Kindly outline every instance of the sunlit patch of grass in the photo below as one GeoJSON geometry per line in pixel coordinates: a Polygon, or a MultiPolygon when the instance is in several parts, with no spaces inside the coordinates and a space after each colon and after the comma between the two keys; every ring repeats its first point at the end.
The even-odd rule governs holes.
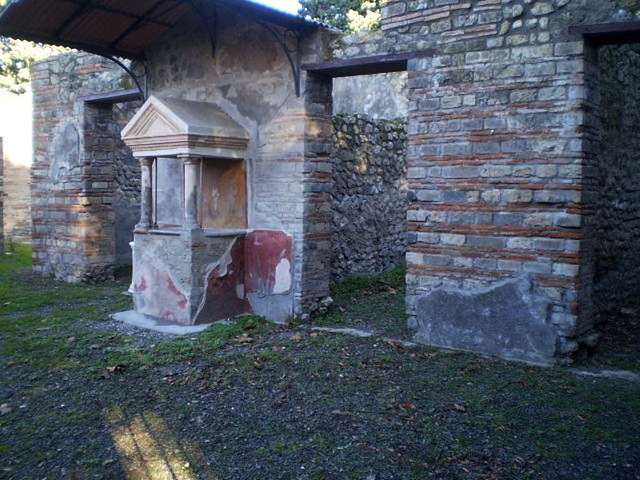
{"type": "Polygon", "coordinates": [[[184,440],[180,441],[175,437],[163,418],[155,412],[150,411],[137,414],[128,419],[122,409],[118,407],[112,407],[106,413],[107,421],[111,425],[113,441],[117,449],[126,478],[131,479],[152,479],[169,478],[187,480],[198,478],[187,458],[194,458],[193,447],[183,445],[184,440]]]}
{"type": "Polygon", "coordinates": [[[17,244],[13,255],[0,255],[0,315],[21,312],[27,312],[31,310],[92,301],[102,300],[126,289],[127,280],[123,278],[116,282],[105,282],[97,285],[75,284],[70,284],[39,277],[29,271],[32,264],[32,250],[30,245],[17,244]]]}
{"type": "Polygon", "coordinates": [[[30,266],[32,263],[32,246],[25,244],[14,244],[13,251],[11,252],[5,251],[5,255],[0,255],[0,275],[4,275],[8,273],[13,272],[22,268],[30,266]]]}

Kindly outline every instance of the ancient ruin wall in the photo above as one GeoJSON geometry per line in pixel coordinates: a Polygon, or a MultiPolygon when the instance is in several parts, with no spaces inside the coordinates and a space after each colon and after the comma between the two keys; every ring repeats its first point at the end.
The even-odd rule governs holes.
{"type": "Polygon", "coordinates": [[[8,243],[31,243],[31,238],[30,191],[30,170],[29,166],[15,164],[9,159],[5,158],[4,169],[4,206],[5,210],[4,225],[5,241],[8,243]]]}
{"type": "Polygon", "coordinates": [[[361,35],[345,38],[335,44],[334,55],[341,58],[406,51],[431,49],[431,56],[409,62],[408,176],[411,200],[408,213],[410,236],[407,278],[409,325],[416,330],[416,339],[426,343],[489,353],[543,363],[572,355],[593,324],[592,310],[585,306],[586,277],[591,267],[589,215],[593,199],[583,196],[592,159],[586,81],[587,55],[582,37],[568,34],[568,26],[634,19],[640,6],[635,1],[617,0],[493,1],[429,0],[421,2],[389,1],[383,7],[383,26],[374,43],[361,35]]]}
{"type": "Polygon", "coordinates": [[[626,306],[640,298],[640,288],[637,283],[640,276],[640,190],[640,56],[640,46],[636,45],[602,46],[598,52],[600,123],[601,139],[595,180],[597,212],[594,225],[594,306],[599,314],[626,306]]]}
{"type": "Polygon", "coordinates": [[[333,114],[364,115],[373,120],[385,120],[397,118],[406,118],[408,112],[407,81],[407,72],[395,72],[380,74],[333,78],[333,114]]]}
{"type": "Polygon", "coordinates": [[[32,98],[29,91],[20,95],[0,90],[0,104],[5,112],[11,112],[0,117],[0,136],[4,137],[4,231],[5,241],[10,249],[16,243],[31,243],[30,192],[31,140],[31,110],[32,98]]]}
{"type": "Polygon", "coordinates": [[[331,271],[333,280],[340,280],[351,274],[369,274],[383,272],[403,263],[407,247],[407,231],[406,224],[407,202],[406,161],[406,136],[405,121],[401,119],[375,122],[364,117],[353,115],[337,115],[333,117],[334,133],[334,144],[332,152],[333,169],[332,222],[332,256],[331,271]]]}
{"type": "Polygon", "coordinates": [[[4,252],[4,232],[3,227],[4,205],[4,177],[3,173],[4,169],[3,138],[0,136],[0,254],[4,252]]]}
{"type": "MultiPolygon", "coordinates": [[[[247,155],[248,203],[248,226],[253,229],[285,232],[293,237],[293,286],[291,295],[261,299],[264,305],[254,306],[256,312],[270,316],[269,311],[277,304],[291,314],[301,314],[318,299],[328,294],[330,277],[331,162],[329,157],[332,136],[331,121],[331,81],[325,78],[302,74],[302,96],[296,95],[292,71],[286,56],[272,34],[257,23],[221,8],[217,11],[220,16],[216,56],[212,57],[209,37],[198,16],[188,16],[148,52],[150,94],[215,103],[250,133],[247,155]]],[[[309,35],[301,42],[302,63],[319,61],[322,52],[317,36],[309,35]]]]}
{"type": "MultiPolygon", "coordinates": [[[[119,132],[127,115],[120,111],[115,117],[110,106],[94,105],[83,101],[83,96],[121,89],[128,86],[121,70],[106,60],[87,54],[67,54],[34,65],[32,69],[34,132],[34,154],[32,170],[32,203],[34,271],[71,282],[96,280],[110,277],[117,262],[116,231],[128,231],[130,239],[133,226],[122,223],[118,205],[125,199],[132,203],[128,208],[137,208],[137,196],[131,192],[137,189],[139,174],[119,140],[119,132]]],[[[128,115],[132,114],[134,108],[129,108],[128,115]]],[[[128,255],[128,247],[121,255],[128,255]]]]}

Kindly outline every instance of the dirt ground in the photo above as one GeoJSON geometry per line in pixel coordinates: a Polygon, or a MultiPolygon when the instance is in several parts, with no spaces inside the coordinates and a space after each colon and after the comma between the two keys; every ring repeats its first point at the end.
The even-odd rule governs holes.
{"type": "MultiPolygon", "coordinates": [[[[473,355],[420,347],[408,348],[386,337],[403,333],[403,286],[399,272],[375,279],[360,279],[345,283],[335,291],[336,305],[315,324],[366,327],[376,332],[370,339],[311,331],[308,325],[278,327],[249,316],[232,325],[217,325],[198,335],[177,338],[130,328],[110,320],[107,314],[129,308],[129,299],[122,295],[127,280],[92,286],[70,286],[37,279],[24,271],[27,262],[0,260],[0,479],[424,479],[640,479],[640,382],[627,379],[584,376],[569,368],[542,368],[473,355]]],[[[624,348],[590,359],[578,367],[586,371],[637,366],[637,342],[625,341],[624,348]]],[[[631,324],[638,319],[631,311],[625,317],[631,324]]]]}

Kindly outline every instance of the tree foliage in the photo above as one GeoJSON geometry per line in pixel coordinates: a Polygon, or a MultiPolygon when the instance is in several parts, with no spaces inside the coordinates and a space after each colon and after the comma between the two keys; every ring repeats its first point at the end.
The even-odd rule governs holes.
{"type": "MultiPolygon", "coordinates": [[[[32,62],[44,59],[51,55],[59,53],[60,49],[30,42],[10,39],[11,38],[0,37],[0,87],[17,94],[24,93],[26,84],[30,81],[29,69],[32,62]]],[[[8,0],[0,0],[0,12],[6,5],[8,0]]]]}
{"type": "Polygon", "coordinates": [[[379,28],[380,20],[380,0],[300,0],[301,7],[299,14],[321,22],[338,29],[353,32],[365,29],[372,30],[379,28]]]}

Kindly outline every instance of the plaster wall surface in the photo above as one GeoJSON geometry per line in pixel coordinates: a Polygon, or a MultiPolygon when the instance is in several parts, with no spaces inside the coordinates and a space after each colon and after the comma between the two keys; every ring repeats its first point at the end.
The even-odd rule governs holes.
{"type": "Polygon", "coordinates": [[[153,230],[149,232],[137,231],[134,244],[134,263],[133,279],[135,308],[138,313],[185,325],[208,323],[244,314],[258,313],[274,321],[282,323],[291,318],[293,299],[292,237],[280,231],[257,230],[246,233],[239,233],[204,230],[183,231],[169,230],[153,230]]]}
{"type": "Polygon", "coordinates": [[[234,237],[222,237],[208,238],[202,235],[197,238],[176,234],[155,235],[151,234],[136,234],[134,242],[134,256],[136,260],[133,277],[135,306],[137,312],[181,324],[190,325],[197,314],[206,288],[205,281],[208,272],[227,255],[238,238],[234,237]]]}
{"type": "MultiPolygon", "coordinates": [[[[304,308],[328,294],[330,251],[330,192],[331,162],[329,156],[331,144],[331,85],[329,80],[302,75],[300,97],[296,96],[293,74],[285,53],[269,31],[255,22],[220,7],[220,16],[216,55],[212,58],[209,37],[196,16],[186,18],[148,52],[149,83],[150,93],[154,95],[215,103],[251,134],[245,161],[247,180],[247,228],[285,233],[293,239],[291,264],[293,283],[290,294],[285,295],[290,305],[277,310],[290,316],[302,313],[304,308]]],[[[315,34],[301,40],[299,52],[303,62],[319,61],[322,54],[322,38],[315,34]]],[[[258,306],[256,313],[263,313],[258,306]]]]}
{"type": "Polygon", "coordinates": [[[407,72],[394,72],[382,74],[335,78],[333,82],[333,114],[358,115],[367,117],[375,121],[382,120],[389,120],[408,116],[407,72]]]}
{"type": "Polygon", "coordinates": [[[568,34],[568,26],[638,19],[639,2],[632,0],[491,1],[429,0],[423,2],[389,1],[383,7],[382,31],[371,35],[361,34],[341,39],[333,45],[336,58],[431,49],[430,56],[409,61],[408,177],[411,200],[408,215],[410,238],[407,279],[409,326],[416,330],[416,338],[424,343],[476,350],[541,363],[570,359],[593,325],[593,311],[587,303],[592,286],[593,251],[590,213],[595,207],[593,195],[584,195],[599,144],[592,132],[588,78],[590,53],[581,37],[568,34]],[[506,325],[518,318],[531,318],[518,326],[517,334],[535,337],[545,346],[549,331],[555,339],[554,348],[511,350],[508,344],[516,341],[514,329],[501,332],[488,328],[491,323],[506,325]],[[514,298],[508,311],[491,301],[479,301],[492,291],[491,298],[520,295],[518,288],[505,288],[506,282],[517,281],[528,287],[528,297],[536,306],[535,310],[514,298]],[[463,336],[449,335],[446,340],[432,332],[467,330],[476,337],[472,348],[463,336]]]}

